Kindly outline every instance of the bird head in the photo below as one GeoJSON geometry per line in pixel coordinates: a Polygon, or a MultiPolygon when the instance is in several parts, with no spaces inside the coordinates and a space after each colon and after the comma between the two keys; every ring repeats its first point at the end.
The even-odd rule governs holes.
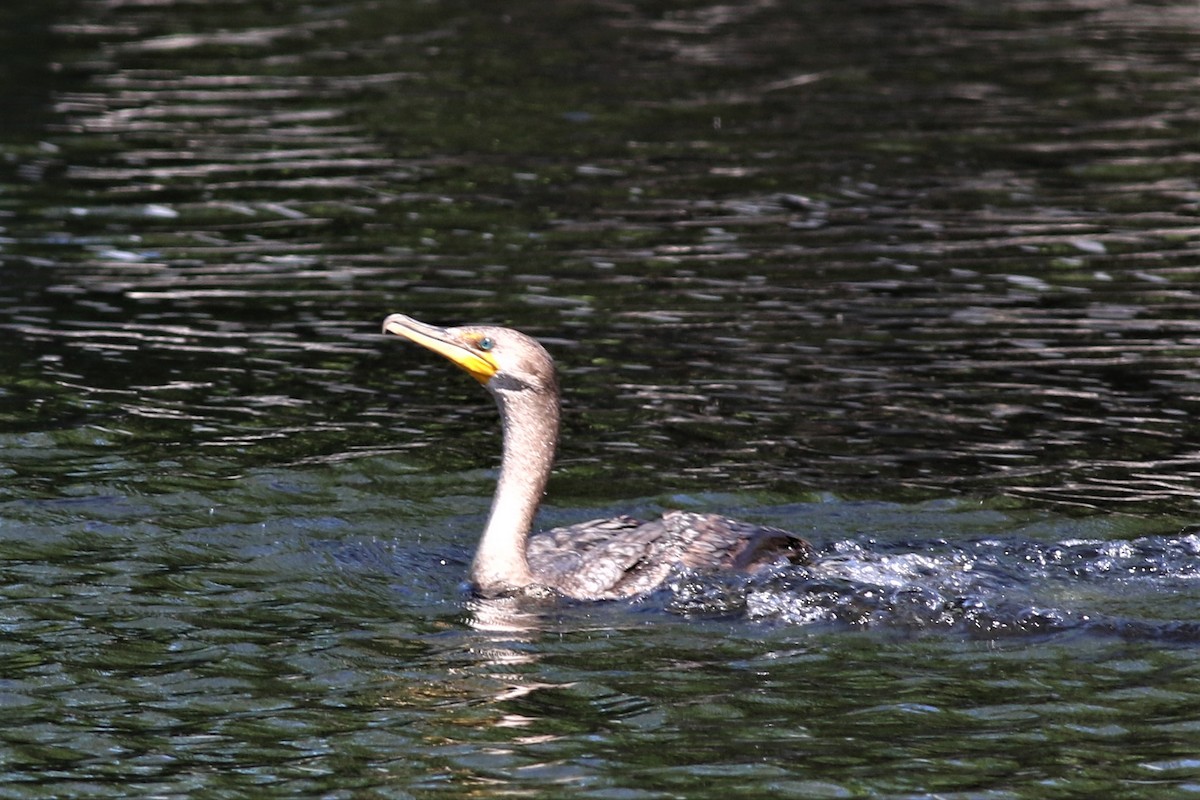
{"type": "Polygon", "coordinates": [[[402,314],[391,314],[383,322],[383,332],[400,336],[441,355],[465,371],[493,393],[515,390],[558,391],[553,361],[541,344],[531,337],[511,329],[495,326],[470,326],[443,328],[424,323],[402,314]]]}

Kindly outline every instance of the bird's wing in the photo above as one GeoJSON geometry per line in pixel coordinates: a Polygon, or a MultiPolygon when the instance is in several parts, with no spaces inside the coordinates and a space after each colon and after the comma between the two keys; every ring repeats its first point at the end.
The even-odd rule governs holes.
{"type": "Polygon", "coordinates": [[[647,523],[624,516],[612,519],[600,519],[540,533],[530,538],[526,556],[535,575],[552,577],[547,582],[569,596],[586,599],[612,599],[632,596],[649,590],[661,582],[675,562],[660,557],[666,528],[659,521],[647,523]]]}
{"type": "Polygon", "coordinates": [[[806,563],[812,559],[815,551],[805,539],[786,530],[743,522],[718,515],[672,511],[664,515],[664,523],[669,532],[668,537],[678,549],[676,560],[686,567],[700,571],[726,570],[752,571],[784,559],[796,563],[806,563]]]}

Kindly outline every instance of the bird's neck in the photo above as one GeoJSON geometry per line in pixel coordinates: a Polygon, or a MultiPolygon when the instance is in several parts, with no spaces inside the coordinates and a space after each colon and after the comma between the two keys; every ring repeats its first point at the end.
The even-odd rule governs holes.
{"type": "Polygon", "coordinates": [[[514,391],[499,391],[495,393],[503,425],[503,457],[489,518],[472,565],[471,578],[477,590],[486,595],[501,593],[538,583],[530,570],[526,555],[526,543],[552,468],[559,429],[559,406],[556,392],[514,391]]]}

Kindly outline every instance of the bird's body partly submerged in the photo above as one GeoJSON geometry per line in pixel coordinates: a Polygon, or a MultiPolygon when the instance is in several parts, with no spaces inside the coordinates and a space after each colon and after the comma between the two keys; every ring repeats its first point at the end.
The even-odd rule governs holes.
{"type": "Polygon", "coordinates": [[[814,550],[802,537],[779,529],[748,524],[716,515],[673,511],[650,523],[626,517],[593,521],[530,535],[531,526],[552,468],[559,429],[559,392],[553,360],[537,341],[515,330],[491,326],[440,328],[394,313],[386,319],[382,328],[441,354],[473,376],[494,395],[503,423],[503,460],[489,518],[471,567],[471,581],[477,593],[490,596],[543,587],[575,599],[596,600],[630,597],[653,591],[678,567],[701,572],[736,571],[751,572],[785,559],[801,563],[811,560],[814,550]]]}

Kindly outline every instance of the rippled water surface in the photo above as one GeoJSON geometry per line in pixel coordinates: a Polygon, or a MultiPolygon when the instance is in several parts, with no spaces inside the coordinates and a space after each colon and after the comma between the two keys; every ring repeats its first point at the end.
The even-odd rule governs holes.
{"type": "Polygon", "coordinates": [[[792,797],[1178,797],[1199,794],[1200,507],[1200,18],[1192,0],[1032,2],[544,3],[15,0],[0,9],[0,630],[0,797],[792,797]],[[538,335],[559,358],[565,394],[564,440],[541,525],[674,508],[725,513],[806,534],[821,551],[816,563],[728,581],[678,574],[663,591],[627,604],[475,601],[461,585],[489,500],[496,461],[496,413],[477,385],[431,355],[378,332],[394,310],[436,323],[502,322],[538,335]]]}

